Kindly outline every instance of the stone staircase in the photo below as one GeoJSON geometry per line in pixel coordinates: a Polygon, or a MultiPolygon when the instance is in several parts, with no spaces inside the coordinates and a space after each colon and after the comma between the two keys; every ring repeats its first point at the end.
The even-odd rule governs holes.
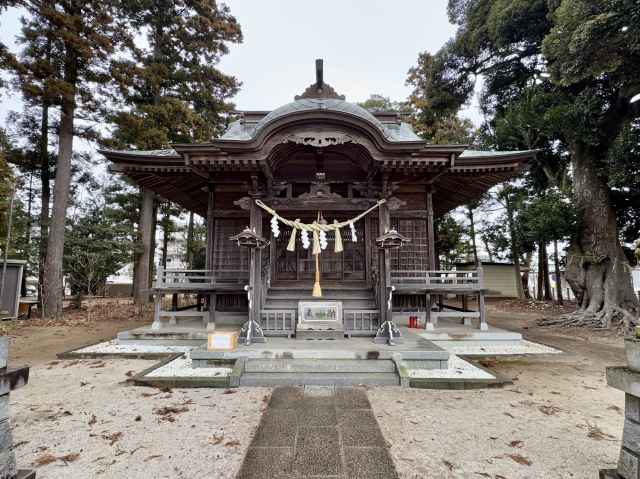
{"type": "Polygon", "coordinates": [[[356,329],[356,334],[374,335],[377,328],[377,321],[378,317],[374,291],[364,283],[358,282],[346,282],[342,283],[322,282],[322,289],[323,295],[321,299],[312,297],[313,282],[281,282],[272,284],[267,293],[261,312],[262,326],[266,335],[277,335],[281,330],[290,336],[295,329],[299,301],[338,301],[342,303],[344,329],[341,331],[334,329],[330,332],[321,333],[318,329],[297,331],[297,337],[305,339],[340,339],[346,334],[351,335],[356,329]]]}
{"type": "Polygon", "coordinates": [[[331,385],[344,386],[350,386],[363,384],[374,385],[400,385],[400,380],[394,360],[320,359],[256,359],[248,358],[244,360],[243,369],[240,379],[240,386],[272,386],[287,385],[291,386],[302,385],[314,385],[327,386],[331,385]]]}

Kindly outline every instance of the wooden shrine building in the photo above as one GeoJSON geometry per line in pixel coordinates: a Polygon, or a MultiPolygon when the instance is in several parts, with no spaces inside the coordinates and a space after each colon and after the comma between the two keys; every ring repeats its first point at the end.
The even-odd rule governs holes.
{"type": "MultiPolygon", "coordinates": [[[[339,302],[344,335],[374,335],[385,319],[391,319],[395,308],[420,308],[448,290],[481,297],[482,271],[440,272],[434,243],[434,220],[453,209],[474,200],[495,185],[517,174],[535,156],[533,151],[494,152],[469,150],[465,145],[433,145],[420,138],[398,112],[372,112],[347,101],[323,80],[322,61],[317,61],[316,81],[293,101],[272,111],[242,111],[221,137],[207,144],[175,144],[171,149],[150,151],[101,151],[112,163],[112,171],[124,174],[141,186],[207,219],[206,269],[195,271],[159,270],[155,293],[200,292],[210,297],[211,312],[202,314],[205,323],[236,317],[240,323],[247,319],[248,303],[252,304],[250,314],[267,334],[295,335],[300,330],[299,301],[339,302]],[[348,220],[383,200],[387,200],[354,224],[354,233],[344,227],[342,235],[343,251],[334,252],[334,234],[327,234],[328,246],[322,251],[319,262],[323,298],[312,298],[311,291],[315,275],[315,259],[311,247],[303,248],[298,235],[294,252],[287,249],[292,229],[280,223],[281,234],[276,238],[271,233],[270,215],[256,204],[256,198],[285,218],[311,224],[320,215],[329,223],[348,220]],[[249,226],[254,235],[264,238],[266,247],[250,250],[229,239],[249,226]],[[375,240],[392,230],[410,241],[395,249],[381,249],[375,240]]],[[[163,312],[158,309],[155,327],[161,327],[160,317],[169,316],[172,325],[186,312],[163,312]]],[[[448,316],[441,306],[436,313],[426,308],[427,328],[434,327],[434,318],[448,316]]],[[[467,310],[471,316],[484,322],[483,303],[478,311],[467,310]]]]}

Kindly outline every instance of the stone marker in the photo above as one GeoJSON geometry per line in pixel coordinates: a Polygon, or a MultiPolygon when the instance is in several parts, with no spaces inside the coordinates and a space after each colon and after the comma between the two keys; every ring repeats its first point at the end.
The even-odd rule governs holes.
{"type": "Polygon", "coordinates": [[[35,471],[18,470],[16,464],[15,454],[13,450],[13,445],[9,415],[9,395],[10,391],[24,385],[28,382],[29,367],[13,369],[8,369],[7,365],[8,357],[8,339],[5,335],[0,338],[0,479],[35,479],[35,471]]]}

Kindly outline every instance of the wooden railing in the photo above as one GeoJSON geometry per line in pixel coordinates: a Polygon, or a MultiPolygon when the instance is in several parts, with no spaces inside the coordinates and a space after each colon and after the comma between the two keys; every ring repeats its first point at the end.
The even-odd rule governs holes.
{"type": "Polygon", "coordinates": [[[219,269],[215,270],[191,269],[164,269],[159,267],[157,271],[156,280],[154,286],[157,288],[169,288],[173,287],[178,288],[196,288],[199,286],[207,286],[212,284],[227,283],[237,283],[242,284],[248,282],[248,271],[244,270],[223,270],[219,269]]]}
{"type": "Polygon", "coordinates": [[[448,290],[463,289],[467,290],[472,289],[481,289],[483,286],[483,278],[482,269],[476,270],[428,270],[424,271],[416,270],[396,270],[391,272],[391,280],[393,285],[400,286],[412,286],[423,287],[426,289],[444,289],[448,290]]]}

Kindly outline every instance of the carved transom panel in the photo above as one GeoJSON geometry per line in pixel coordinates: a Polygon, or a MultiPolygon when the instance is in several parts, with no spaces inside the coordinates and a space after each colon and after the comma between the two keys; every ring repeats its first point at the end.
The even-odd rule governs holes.
{"type": "Polygon", "coordinates": [[[324,147],[349,143],[357,143],[357,140],[352,136],[344,132],[335,132],[305,131],[307,132],[292,133],[284,137],[282,141],[284,143],[290,142],[298,144],[306,145],[323,148],[324,147]]]}

